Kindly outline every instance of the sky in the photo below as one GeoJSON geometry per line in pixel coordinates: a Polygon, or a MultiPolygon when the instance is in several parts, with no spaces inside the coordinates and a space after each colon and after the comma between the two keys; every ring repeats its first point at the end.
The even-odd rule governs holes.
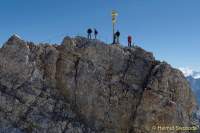
{"type": "Polygon", "coordinates": [[[86,32],[87,28],[96,28],[99,32],[98,38],[105,42],[110,43],[112,42],[112,33],[111,12],[113,9],[118,11],[119,17],[118,15],[116,27],[121,33],[120,42],[121,40],[122,45],[127,45],[127,36],[132,34],[135,44],[143,48],[148,51],[152,52],[157,59],[168,62],[170,64],[174,67],[189,68],[195,70],[200,71],[200,13],[200,0],[0,0],[0,46],[2,46],[12,34],[17,34],[25,40],[37,43],[41,42],[54,43],[60,44],[64,36],[75,36],[77,35],[86,36],[86,32]]]}

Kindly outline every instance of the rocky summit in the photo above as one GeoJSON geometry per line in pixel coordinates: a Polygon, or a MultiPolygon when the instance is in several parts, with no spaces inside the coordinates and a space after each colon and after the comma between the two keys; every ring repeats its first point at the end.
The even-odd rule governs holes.
{"type": "Polygon", "coordinates": [[[179,70],[172,68],[169,64],[155,60],[152,54],[136,46],[129,48],[116,45],[109,45],[97,40],[89,40],[83,37],[74,37],[76,38],[65,37],[61,45],[35,44],[31,42],[27,42],[14,35],[6,42],[0,50],[0,133],[160,133],[187,133],[190,131],[180,130],[172,130],[174,126],[185,127],[189,127],[193,126],[192,119],[193,110],[197,106],[195,100],[187,81],[179,70]]]}

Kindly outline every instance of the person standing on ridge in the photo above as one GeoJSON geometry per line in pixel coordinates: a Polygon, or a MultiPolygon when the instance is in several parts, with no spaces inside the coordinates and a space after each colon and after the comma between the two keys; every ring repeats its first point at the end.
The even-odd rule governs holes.
{"type": "Polygon", "coordinates": [[[94,34],[95,40],[97,38],[98,32],[94,27],[94,34]]]}
{"type": "Polygon", "coordinates": [[[88,35],[88,39],[91,39],[92,29],[89,28],[87,31],[88,35]]]}
{"type": "Polygon", "coordinates": [[[117,32],[115,34],[117,41],[116,43],[119,44],[119,41],[120,33],[117,29],[117,32]]]}
{"type": "Polygon", "coordinates": [[[115,44],[116,42],[116,33],[114,34],[113,43],[111,44],[115,44]]]}
{"type": "Polygon", "coordinates": [[[132,42],[132,38],[129,34],[128,39],[128,47],[131,47],[132,42]]]}

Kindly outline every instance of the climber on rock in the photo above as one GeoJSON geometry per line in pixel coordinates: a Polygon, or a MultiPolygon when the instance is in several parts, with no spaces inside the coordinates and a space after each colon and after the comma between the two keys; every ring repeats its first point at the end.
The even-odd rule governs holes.
{"type": "Polygon", "coordinates": [[[97,38],[98,32],[94,27],[94,34],[95,40],[97,38]]]}
{"type": "Polygon", "coordinates": [[[91,39],[92,29],[89,28],[87,31],[88,35],[88,39],[91,39]]]}
{"type": "Polygon", "coordinates": [[[118,30],[115,34],[116,43],[119,44],[119,42],[120,32],[118,30]]]}
{"type": "Polygon", "coordinates": [[[114,34],[114,35],[113,43],[111,44],[115,44],[116,42],[116,34],[114,34]]]}
{"type": "Polygon", "coordinates": [[[132,42],[132,38],[129,34],[128,39],[128,47],[131,47],[132,42]]]}

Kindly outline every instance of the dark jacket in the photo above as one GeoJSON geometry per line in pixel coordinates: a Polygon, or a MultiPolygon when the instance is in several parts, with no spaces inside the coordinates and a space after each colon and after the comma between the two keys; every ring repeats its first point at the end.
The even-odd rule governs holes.
{"type": "Polygon", "coordinates": [[[120,32],[118,31],[114,34],[118,37],[120,36],[120,32]]]}
{"type": "Polygon", "coordinates": [[[92,32],[92,29],[88,29],[87,32],[89,34],[93,33],[92,32]]]}
{"type": "Polygon", "coordinates": [[[96,36],[98,33],[98,32],[95,28],[94,33],[96,36]]]}

